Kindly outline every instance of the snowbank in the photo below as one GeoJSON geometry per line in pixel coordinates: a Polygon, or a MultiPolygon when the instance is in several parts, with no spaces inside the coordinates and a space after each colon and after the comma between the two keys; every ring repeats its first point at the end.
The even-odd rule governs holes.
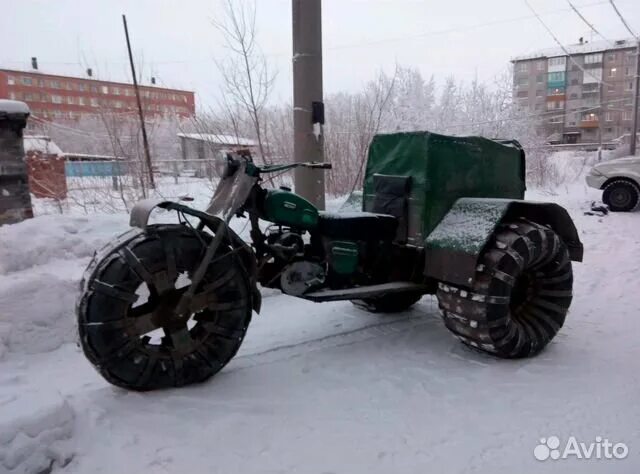
{"type": "Polygon", "coordinates": [[[46,215],[24,221],[20,223],[0,227],[0,275],[18,271],[55,261],[66,261],[77,258],[90,257],[96,249],[108,241],[119,228],[125,228],[127,221],[127,215],[105,215],[81,217],[74,217],[62,215],[46,215]]]}

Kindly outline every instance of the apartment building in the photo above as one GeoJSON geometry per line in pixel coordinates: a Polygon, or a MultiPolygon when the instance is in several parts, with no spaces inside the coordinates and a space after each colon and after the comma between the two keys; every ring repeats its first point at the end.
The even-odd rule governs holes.
{"type": "MultiPolygon", "coordinates": [[[[97,115],[105,113],[124,113],[137,111],[137,104],[133,84],[96,80],[90,77],[86,78],[63,76],[44,73],[38,70],[27,71],[4,69],[0,69],[0,98],[23,101],[29,105],[32,115],[41,119],[52,121],[77,119],[85,115],[97,115]]],[[[144,85],[139,87],[144,111],[150,116],[174,114],[183,118],[195,115],[195,101],[194,92],[144,85]]]]}
{"type": "Polygon", "coordinates": [[[631,133],[637,56],[636,43],[633,39],[610,41],[586,42],[581,39],[579,43],[566,48],[569,55],[561,48],[546,49],[513,58],[514,76],[514,99],[521,108],[537,118],[550,143],[590,143],[607,142],[631,133]]]}

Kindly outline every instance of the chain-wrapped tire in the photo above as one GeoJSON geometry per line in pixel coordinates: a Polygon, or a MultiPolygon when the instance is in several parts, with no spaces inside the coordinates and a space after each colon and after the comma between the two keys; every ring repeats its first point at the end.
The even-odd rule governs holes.
{"type": "Polygon", "coordinates": [[[572,297],[573,275],[571,261],[565,244],[552,229],[526,220],[520,220],[501,225],[488,244],[480,257],[471,288],[465,289],[440,282],[437,296],[446,327],[465,344],[503,358],[520,358],[532,356],[541,351],[554,337],[563,325],[572,297]]]}
{"type": "Polygon", "coordinates": [[[174,311],[182,295],[190,286],[190,279],[201,261],[212,236],[184,225],[151,225],[146,230],[132,229],[96,253],[83,278],[80,298],[76,308],[81,346],[87,358],[107,381],[123,388],[142,391],[186,385],[206,380],[224,367],[239,349],[252,316],[252,296],[248,274],[235,253],[222,244],[208,268],[187,310],[179,317],[174,311]]]}
{"type": "Polygon", "coordinates": [[[369,298],[361,300],[352,300],[351,302],[357,307],[363,310],[373,313],[393,313],[405,311],[419,301],[423,295],[420,293],[409,292],[405,293],[388,294],[377,298],[369,298]]]}

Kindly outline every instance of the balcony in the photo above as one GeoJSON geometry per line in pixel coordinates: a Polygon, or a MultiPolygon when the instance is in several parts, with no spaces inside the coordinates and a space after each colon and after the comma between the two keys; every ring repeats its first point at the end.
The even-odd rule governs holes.
{"type": "Polygon", "coordinates": [[[599,127],[599,120],[595,119],[597,120],[584,120],[580,121],[579,126],[580,128],[587,129],[595,129],[599,127]]]}

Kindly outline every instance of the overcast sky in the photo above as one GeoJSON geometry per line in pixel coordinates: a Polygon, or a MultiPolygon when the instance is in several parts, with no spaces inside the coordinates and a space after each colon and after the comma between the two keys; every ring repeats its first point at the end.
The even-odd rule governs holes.
{"type": "MultiPolygon", "coordinates": [[[[219,79],[213,59],[228,55],[211,23],[220,5],[217,0],[1,0],[4,6],[0,21],[0,68],[26,68],[31,56],[37,56],[42,72],[81,74],[87,66],[92,67],[100,79],[129,80],[127,57],[120,14],[127,14],[135,55],[144,68],[143,75],[147,80],[153,74],[162,85],[195,91],[198,104],[213,105],[219,93],[219,79]]],[[[475,76],[484,81],[490,81],[509,67],[509,58],[556,44],[550,35],[538,22],[522,0],[323,0],[324,81],[325,94],[342,90],[357,90],[380,69],[391,71],[396,63],[418,67],[425,76],[434,75],[440,80],[449,74],[468,81],[475,76]]],[[[274,102],[289,100],[291,93],[291,0],[257,0],[257,22],[260,46],[278,75],[273,98],[274,102]]],[[[570,8],[567,0],[528,0],[564,44],[576,43],[579,37],[599,39],[570,8]]],[[[608,39],[630,37],[607,0],[573,0],[574,5],[608,39]]],[[[617,5],[636,32],[640,33],[640,0],[616,0],[617,5]]]]}

